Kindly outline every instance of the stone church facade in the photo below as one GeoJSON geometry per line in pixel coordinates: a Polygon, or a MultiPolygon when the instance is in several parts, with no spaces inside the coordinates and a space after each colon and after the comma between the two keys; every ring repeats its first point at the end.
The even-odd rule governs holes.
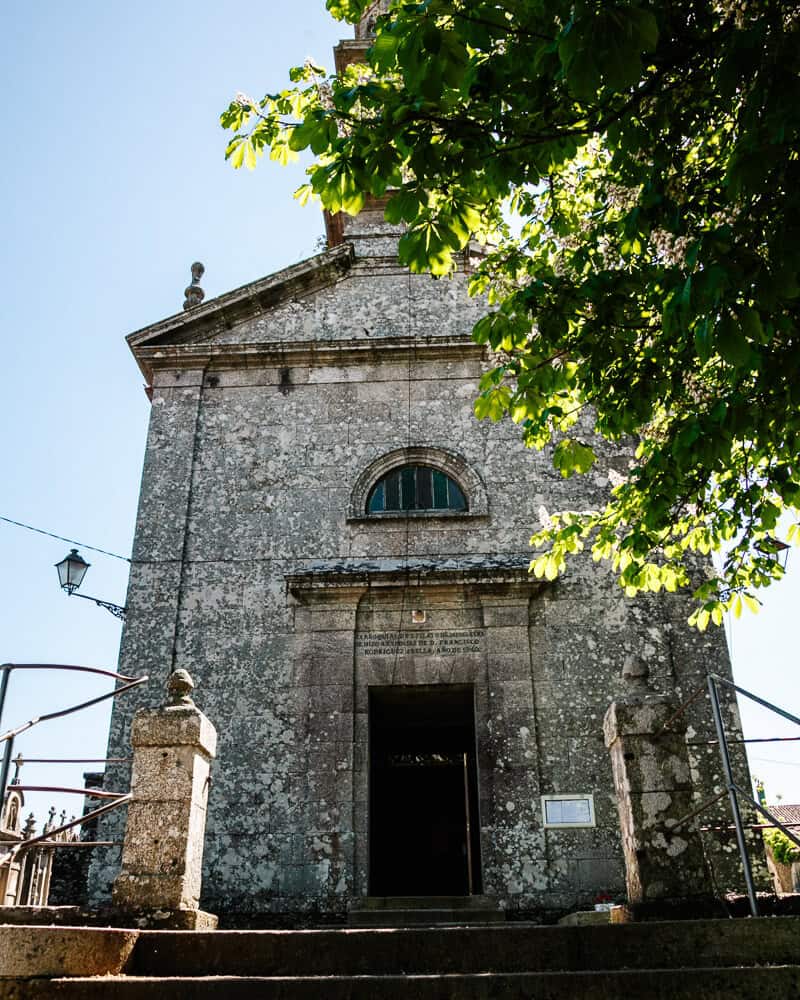
{"type": "MultiPolygon", "coordinates": [[[[209,798],[202,906],[216,913],[341,912],[362,896],[487,895],[508,911],[568,909],[625,888],[617,807],[601,723],[609,703],[624,690],[621,667],[630,654],[646,660],[653,689],[686,697],[712,668],[729,673],[722,632],[694,633],[685,625],[690,609],[686,595],[652,595],[628,601],[607,569],[586,558],[574,559],[563,578],[550,583],[528,576],[528,539],[545,510],[592,507],[607,495],[609,469],[626,470],[628,453],[601,446],[598,466],[587,476],[563,480],[548,453],[527,451],[511,422],[479,422],[472,416],[477,381],[492,359],[469,336],[485,305],[466,296],[469,255],[448,280],[410,274],[395,257],[399,231],[384,222],[380,203],[373,202],[356,218],[328,219],[329,248],[320,255],[137,332],[127,339],[146,381],[152,406],[119,670],[151,675],[152,685],[115,704],[108,756],[126,756],[133,710],[157,700],[169,671],[185,667],[197,684],[196,701],[218,730],[219,746],[209,798]]],[[[97,853],[91,872],[93,897],[104,900],[119,866],[118,853],[97,853]]],[[[715,758],[697,759],[699,786],[717,782],[715,758]]],[[[112,814],[99,834],[118,839],[124,819],[112,814]]],[[[711,719],[695,705],[694,732],[710,731],[711,719]]],[[[122,768],[109,772],[108,787],[127,786],[122,768]]],[[[366,44],[363,29],[339,56],[366,44]]]]}

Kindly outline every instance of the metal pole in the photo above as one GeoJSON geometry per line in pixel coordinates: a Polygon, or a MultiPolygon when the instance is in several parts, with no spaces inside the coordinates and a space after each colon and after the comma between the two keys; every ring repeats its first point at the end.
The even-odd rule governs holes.
{"type": "Polygon", "coordinates": [[[2,720],[8,684],[11,670],[14,668],[9,664],[2,664],[0,668],[2,672],[2,679],[0,679],[0,730],[2,727],[2,720]]]}
{"type": "MultiPolygon", "coordinates": [[[[2,765],[0,769],[0,815],[4,807],[14,741],[13,737],[6,742],[3,754],[2,765]]],[[[2,672],[2,679],[0,679],[0,731],[2,731],[2,719],[9,679],[12,668],[11,664],[3,664],[0,668],[2,672]]]]}
{"type": "Polygon", "coordinates": [[[2,765],[0,768],[0,817],[4,808],[13,748],[14,738],[12,737],[5,742],[3,752],[2,765]]]}
{"type": "Polygon", "coordinates": [[[717,689],[714,676],[708,676],[708,685],[713,716],[718,738],[721,759],[732,812],[752,916],[757,917],[759,913],[749,856],[744,836],[743,826],[738,801],[736,786],[733,776],[725,731],[721,713],[717,689]]]}
{"type": "Polygon", "coordinates": [[[468,880],[468,895],[472,896],[474,892],[472,861],[471,830],[471,825],[469,793],[468,756],[466,752],[463,755],[463,769],[465,813],[466,857],[468,880]]]}

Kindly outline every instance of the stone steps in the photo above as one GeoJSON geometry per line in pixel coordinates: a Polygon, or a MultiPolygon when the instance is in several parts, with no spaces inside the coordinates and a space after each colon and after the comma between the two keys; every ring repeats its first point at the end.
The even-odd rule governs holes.
{"type": "Polygon", "coordinates": [[[0,981],[0,1000],[207,1000],[256,1000],[508,1000],[617,1000],[621,994],[639,1000],[774,1000],[800,996],[800,917],[686,921],[578,927],[544,927],[521,924],[425,928],[188,932],[0,927],[0,973],[17,977],[0,981]]]}
{"type": "Polygon", "coordinates": [[[701,967],[728,967],[765,964],[790,965],[800,962],[800,917],[729,921],[713,920],[574,927],[544,927],[512,923],[498,926],[468,927],[286,931],[221,931],[199,934],[153,931],[141,933],[134,948],[132,969],[139,975],[198,975],[277,976],[525,973],[567,971],[701,967]]]}
{"type": "Polygon", "coordinates": [[[383,928],[421,926],[461,926],[478,924],[503,923],[505,918],[503,911],[454,909],[437,909],[427,908],[418,910],[404,908],[393,910],[351,910],[348,914],[348,926],[355,928],[383,928]]]}
{"type": "Polygon", "coordinates": [[[353,904],[353,909],[386,910],[410,909],[417,910],[425,909],[446,910],[495,910],[499,907],[495,899],[483,895],[462,895],[458,896],[367,896],[356,899],[353,904]]]}
{"type": "Polygon", "coordinates": [[[609,972],[568,972],[465,975],[330,977],[277,978],[273,977],[116,978],[66,979],[24,984],[20,992],[4,992],[0,979],[0,996],[5,1000],[187,1000],[585,1000],[619,1000],[620,996],[641,1000],[786,1000],[800,995],[800,968],[784,967],[736,969],[620,970],[609,972]]]}
{"type": "Polygon", "coordinates": [[[500,923],[505,921],[505,914],[494,899],[484,896],[468,896],[388,897],[366,897],[356,900],[348,912],[347,924],[351,927],[401,927],[433,925],[458,925],[500,923]]]}

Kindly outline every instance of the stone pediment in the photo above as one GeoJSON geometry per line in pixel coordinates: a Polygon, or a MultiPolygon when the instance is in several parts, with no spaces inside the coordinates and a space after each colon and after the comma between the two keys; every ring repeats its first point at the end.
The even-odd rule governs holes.
{"type": "Polygon", "coordinates": [[[395,257],[373,252],[364,255],[350,242],[345,242],[314,257],[170,317],[127,336],[127,341],[149,384],[158,369],[250,368],[259,366],[358,363],[380,357],[382,361],[429,357],[483,357],[483,350],[470,342],[471,329],[486,307],[481,300],[469,299],[466,293],[467,274],[464,263],[452,277],[437,280],[427,275],[412,275],[395,257]]]}
{"type": "Polygon", "coordinates": [[[354,254],[351,244],[344,244],[207,301],[201,305],[173,315],[130,334],[126,339],[134,354],[142,348],[211,342],[224,332],[228,332],[249,319],[268,313],[284,303],[300,296],[305,297],[321,289],[335,284],[353,266],[354,254]]]}

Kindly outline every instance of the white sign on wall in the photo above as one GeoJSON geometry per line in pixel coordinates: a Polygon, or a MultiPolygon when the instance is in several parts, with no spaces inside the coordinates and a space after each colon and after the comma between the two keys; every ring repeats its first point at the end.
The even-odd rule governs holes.
{"type": "Polygon", "coordinates": [[[593,794],[575,794],[573,795],[548,795],[542,796],[542,805],[543,823],[544,827],[571,828],[594,827],[596,824],[593,798],[593,794]]]}

